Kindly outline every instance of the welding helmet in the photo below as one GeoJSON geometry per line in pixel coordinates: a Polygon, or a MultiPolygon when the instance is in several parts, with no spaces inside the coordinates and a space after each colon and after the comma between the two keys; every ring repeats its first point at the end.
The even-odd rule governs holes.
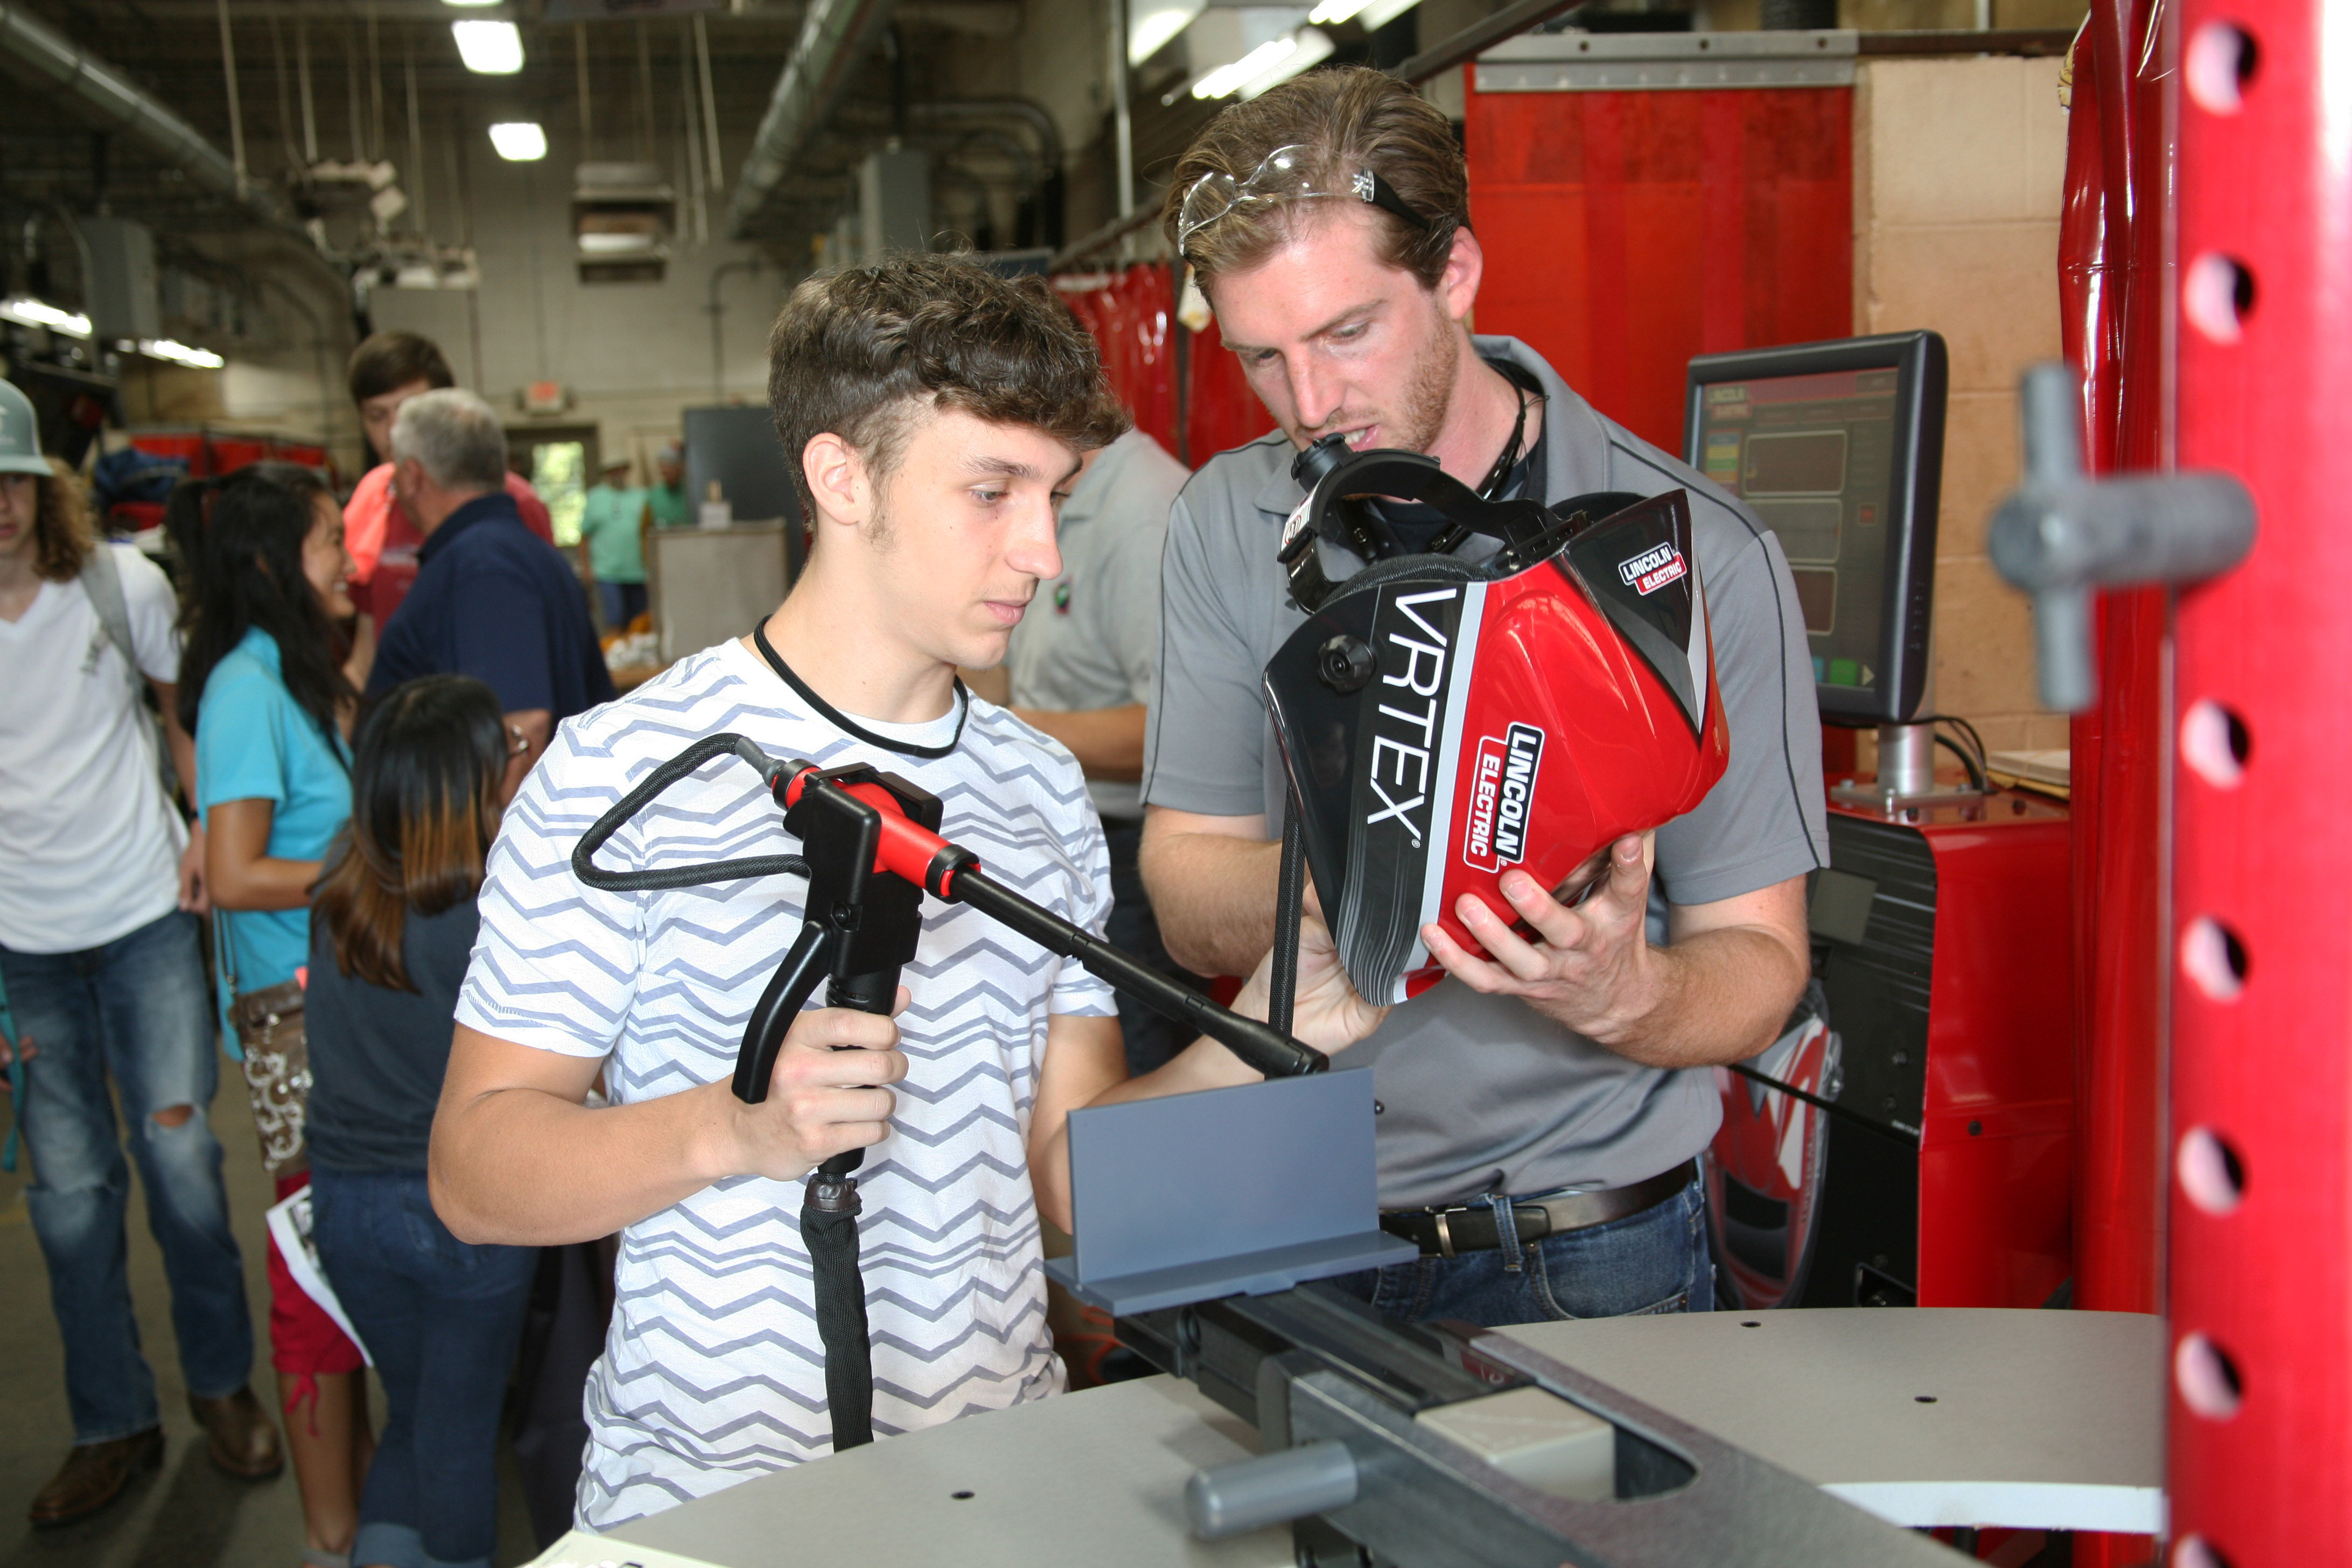
{"type": "Polygon", "coordinates": [[[1267,663],[1263,679],[1315,886],[1346,973],[1368,1000],[1400,1002],[1443,978],[1420,934],[1433,921],[1471,952],[1482,951],[1454,911],[1465,892],[1479,896],[1507,922],[1516,919],[1496,883],[1515,865],[1550,889],[1621,836],[1654,828],[1696,807],[1725,770],[1728,742],[1685,494],[1601,495],[1547,507],[1531,500],[1486,501],[1417,452],[1310,447],[1296,470],[1311,489],[1286,524],[1281,553],[1305,621],[1267,663]],[[1326,542],[1381,554],[1381,523],[1360,503],[1369,496],[1424,502],[1445,520],[1430,550],[1387,555],[1335,582],[1321,563],[1326,542]],[[1500,542],[1483,560],[1449,552],[1475,535],[1500,542]]]}

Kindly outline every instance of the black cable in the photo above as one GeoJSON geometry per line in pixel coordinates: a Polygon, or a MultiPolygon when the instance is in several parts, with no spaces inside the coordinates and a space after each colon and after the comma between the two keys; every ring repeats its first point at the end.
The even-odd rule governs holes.
{"type": "Polygon", "coordinates": [[[598,819],[576,846],[571,859],[575,875],[587,886],[608,891],[662,890],[733,879],[778,875],[809,876],[808,862],[797,856],[752,857],[697,866],[625,872],[605,870],[593,865],[593,854],[654,798],[716,756],[734,755],[756,767],[772,792],[783,773],[780,764],[746,738],[730,732],[706,737],[661,764],[598,819]]]}
{"type": "Polygon", "coordinates": [[[1924,721],[1933,724],[1941,723],[1952,725],[1966,733],[1974,749],[1980,773],[1989,767],[1989,752],[1982,737],[1970,721],[1960,716],[1938,713],[1926,716],[1924,721]]]}
{"type": "MultiPolygon", "coordinates": [[[[1272,1079],[1327,1070],[1328,1058],[1255,1020],[1243,1018],[980,873],[968,851],[960,851],[970,869],[957,871],[946,900],[966,903],[1060,955],[1073,958],[1118,990],[1218,1040],[1247,1065],[1272,1079]]],[[[627,872],[605,870],[593,864],[594,852],[657,795],[714,757],[731,753],[757,768],[772,794],[793,764],[780,762],[740,735],[723,733],[705,738],[657,767],[601,817],[582,838],[571,857],[574,873],[587,885],[609,891],[656,890],[772,875],[810,876],[808,861],[797,856],[752,857],[699,866],[627,872]]],[[[1290,938],[1294,992],[1297,923],[1294,915],[1290,938]]],[[[780,1022],[787,1027],[796,1008],[783,1010],[780,1022]]],[[[772,1030],[779,1047],[783,1030],[772,1030]]]]}
{"type": "Polygon", "coordinates": [[[1304,836],[1298,800],[1295,790],[1287,794],[1278,879],[1276,919],[1269,985],[1268,1026],[1279,1035],[1290,1036],[1295,1007],[1299,944],[1303,920],[1304,836]]]}
{"type": "Polygon", "coordinates": [[[1959,758],[1970,780],[1971,787],[1981,793],[1990,793],[1984,769],[1972,753],[1949,737],[1938,733],[1932,736],[1936,744],[1948,750],[1959,758]]]}

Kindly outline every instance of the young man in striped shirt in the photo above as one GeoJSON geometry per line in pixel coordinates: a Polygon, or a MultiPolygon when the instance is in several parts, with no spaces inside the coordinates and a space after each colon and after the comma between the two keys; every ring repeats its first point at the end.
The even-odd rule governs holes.
{"type": "MultiPolygon", "coordinates": [[[[874,1428],[886,1436],[1049,1394],[1064,1385],[1045,1321],[1038,1215],[1068,1225],[1066,1115],[1087,1103],[1247,1081],[1255,1075],[1205,1040],[1145,1079],[1126,1079],[1114,1003],[1101,982],[962,906],[927,901],[918,957],[902,971],[912,999],[895,1018],[826,1008],[803,1012],[789,1036],[764,1104],[742,1105],[728,1087],[747,1015],[799,930],[805,883],[781,877],[639,894],[601,893],[575,879],[568,858],[583,831],[653,768],[703,734],[737,731],[776,757],[883,767],[941,798],[945,835],[979,851],[993,877],[1097,932],[1110,900],[1104,838],[1076,762],[1039,732],[960,687],[955,667],[996,664],[1039,582],[1056,575],[1055,509],[1087,451],[1124,430],[1087,338],[1038,283],[1012,283],[950,258],[907,257],[809,280],[788,301],[772,338],[771,399],[817,542],[786,602],[751,636],[689,657],[626,699],[569,721],[509,813],[492,858],[431,1157],[436,1210],[461,1238],[540,1246],[623,1231],[613,1327],[587,1394],[591,1437],[578,1499],[582,1524],[610,1527],[829,1449],[831,1436],[796,1184],[827,1156],[862,1146],[863,1267],[874,1352],[874,1428]],[[582,1107],[600,1068],[612,1108],[582,1107]]],[[[689,866],[778,847],[779,812],[751,769],[717,762],[663,796],[601,852],[614,868],[689,866]]],[[[1301,968],[1299,1032],[1329,1047],[1376,1022],[1317,942],[1301,968]]],[[[1265,1014],[1261,975],[1240,1005],[1265,1014]]]]}

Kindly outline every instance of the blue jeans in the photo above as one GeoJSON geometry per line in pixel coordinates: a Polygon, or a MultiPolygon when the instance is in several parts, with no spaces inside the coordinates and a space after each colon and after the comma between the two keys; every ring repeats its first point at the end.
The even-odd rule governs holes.
{"type": "Polygon", "coordinates": [[[213,1399],[242,1389],[250,1375],[253,1339],[240,1253],[230,1226],[219,1146],[205,1116],[218,1084],[218,1060],[194,916],[177,910],[97,949],[33,955],[0,947],[0,973],[20,1036],[35,1044],[18,1118],[36,1178],[27,1191],[28,1212],[49,1273],[52,1305],[64,1340],[67,1390],[77,1445],[110,1441],[156,1426],[159,1416],[153,1374],[142,1354],[127,1277],[126,1209],[130,1177],[107,1080],[112,1078],[146,1196],[152,1233],[163,1256],[183,1377],[191,1394],[213,1399]],[[193,1110],[178,1126],[164,1126],[153,1115],[178,1106],[193,1110]]]}
{"type": "Polygon", "coordinates": [[[599,579],[596,584],[604,629],[613,632],[625,631],[631,620],[647,610],[648,592],[645,582],[623,583],[599,579]]]}
{"type": "Polygon", "coordinates": [[[488,1568],[496,1544],[495,1436],[537,1263],[536,1248],[460,1243],[433,1213],[425,1173],[341,1173],[312,1163],[314,1236],[326,1274],[384,1384],[390,1412],[363,1489],[352,1562],[403,1568],[488,1568]]]}
{"type": "Polygon", "coordinates": [[[1704,1183],[1695,1180],[1674,1197],[1623,1220],[1547,1237],[1521,1248],[1521,1268],[1507,1271],[1502,1249],[1466,1252],[1450,1259],[1435,1256],[1338,1278],[1330,1282],[1392,1316],[1415,1323],[1452,1318],[1488,1327],[1560,1320],[1713,1310],[1713,1281],[1706,1237],[1704,1183]]]}

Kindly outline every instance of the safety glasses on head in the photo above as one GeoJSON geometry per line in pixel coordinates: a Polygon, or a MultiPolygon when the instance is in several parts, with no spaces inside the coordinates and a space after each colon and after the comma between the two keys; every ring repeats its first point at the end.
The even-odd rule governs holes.
{"type": "Polygon", "coordinates": [[[1221,172],[1202,175],[1186,193],[1179,210],[1177,246],[1180,255],[1190,258],[1192,241],[1202,231],[1238,210],[1262,210],[1285,202],[1345,195],[1389,212],[1424,230],[1432,226],[1432,219],[1412,207],[1370,166],[1344,172],[1325,163],[1317,149],[1295,143],[1274,150],[1244,179],[1221,172]]]}

